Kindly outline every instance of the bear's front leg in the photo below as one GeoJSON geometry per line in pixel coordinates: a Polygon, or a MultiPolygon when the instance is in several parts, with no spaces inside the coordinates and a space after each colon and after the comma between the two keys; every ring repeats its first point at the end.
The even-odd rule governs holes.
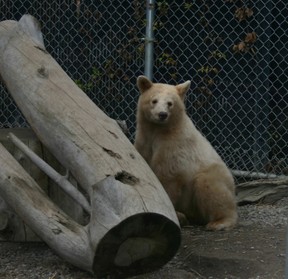
{"type": "Polygon", "coordinates": [[[228,230],[232,228],[236,225],[238,215],[237,214],[237,208],[232,178],[223,171],[223,166],[214,164],[197,175],[193,184],[195,205],[197,209],[198,219],[202,219],[203,223],[205,223],[208,230],[228,230]]]}

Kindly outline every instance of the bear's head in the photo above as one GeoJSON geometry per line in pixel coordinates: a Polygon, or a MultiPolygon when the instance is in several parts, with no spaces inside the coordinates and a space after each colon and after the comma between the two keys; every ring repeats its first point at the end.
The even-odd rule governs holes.
{"type": "Polygon", "coordinates": [[[137,85],[139,89],[140,93],[138,104],[138,117],[143,117],[149,122],[157,124],[162,125],[176,121],[180,116],[184,115],[185,111],[184,99],[187,91],[189,90],[191,82],[187,81],[184,83],[175,86],[166,84],[158,83],[154,83],[144,76],[139,76],[137,80],[137,85]]]}

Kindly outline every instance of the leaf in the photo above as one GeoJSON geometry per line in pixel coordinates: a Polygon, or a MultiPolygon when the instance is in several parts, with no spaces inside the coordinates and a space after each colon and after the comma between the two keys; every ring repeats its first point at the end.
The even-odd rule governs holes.
{"type": "Polygon", "coordinates": [[[248,18],[252,16],[254,12],[253,11],[251,8],[246,8],[245,12],[248,18]]]}
{"type": "Polygon", "coordinates": [[[256,42],[257,38],[256,32],[250,32],[252,33],[248,33],[245,38],[244,41],[246,43],[252,44],[256,42]]]}
{"type": "Polygon", "coordinates": [[[250,8],[245,7],[241,7],[236,9],[235,14],[236,19],[238,19],[241,23],[241,21],[246,20],[253,15],[253,10],[250,8]]]}
{"type": "Polygon", "coordinates": [[[238,45],[238,49],[240,52],[244,52],[246,49],[246,44],[244,42],[240,42],[238,45]]]}

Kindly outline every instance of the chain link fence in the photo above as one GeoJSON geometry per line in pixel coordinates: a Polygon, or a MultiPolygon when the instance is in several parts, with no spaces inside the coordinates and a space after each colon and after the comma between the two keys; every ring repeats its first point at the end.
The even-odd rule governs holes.
{"type": "MultiPolygon", "coordinates": [[[[232,0],[218,0],[166,1],[156,1],[154,29],[154,80],[158,82],[179,83],[191,79],[193,83],[186,100],[187,111],[198,127],[218,151],[230,168],[248,173],[288,175],[288,116],[288,37],[288,24],[287,20],[288,6],[287,1],[267,0],[248,1],[232,0]]],[[[19,20],[23,14],[29,13],[36,17],[41,23],[47,49],[68,74],[100,108],[112,118],[126,120],[130,133],[130,139],[133,140],[135,131],[135,114],[138,92],[135,85],[137,76],[143,74],[144,68],[146,19],[145,15],[146,3],[140,0],[128,1],[92,1],[78,0],[72,1],[0,0],[0,20],[13,19],[19,20]]],[[[8,93],[1,87],[1,95],[0,128],[24,127],[28,125],[8,93]]]]}
{"type": "Polygon", "coordinates": [[[288,174],[287,146],[288,136],[288,84],[287,80],[288,70],[287,50],[288,46],[287,34],[288,24],[285,15],[288,11],[288,4],[284,1],[222,1],[211,1],[195,0],[197,1],[172,2],[166,1],[158,2],[157,18],[155,24],[155,37],[157,38],[156,55],[155,79],[168,81],[192,79],[192,89],[188,98],[188,112],[194,120],[197,126],[205,134],[232,169],[250,172],[256,172],[280,174],[288,174]]]}
{"type": "MultiPolygon", "coordinates": [[[[19,20],[23,14],[28,13],[36,17],[41,22],[46,48],[68,74],[100,108],[113,118],[126,120],[129,127],[133,127],[135,120],[135,99],[138,94],[135,87],[137,75],[142,73],[144,65],[144,53],[143,34],[145,34],[145,5],[141,5],[136,1],[60,1],[56,0],[48,1],[31,0],[27,1],[8,0],[0,1],[0,20],[11,19],[19,20]]],[[[10,127],[26,126],[27,124],[14,103],[7,93],[1,88],[1,128],[10,127]]]]}

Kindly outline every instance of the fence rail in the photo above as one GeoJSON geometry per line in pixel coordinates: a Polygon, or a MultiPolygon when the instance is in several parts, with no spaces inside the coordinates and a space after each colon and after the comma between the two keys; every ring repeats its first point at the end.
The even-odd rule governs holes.
{"type": "MultiPolygon", "coordinates": [[[[226,0],[206,1],[202,0],[190,1],[168,1],[158,1],[152,6],[155,10],[155,21],[150,30],[154,36],[153,46],[154,58],[153,64],[154,80],[159,82],[178,83],[191,79],[192,87],[186,100],[187,111],[197,126],[210,141],[231,168],[240,172],[268,174],[288,175],[288,58],[288,23],[287,19],[288,5],[286,1],[268,0],[246,1],[226,0]]],[[[135,84],[137,76],[143,73],[145,56],[145,31],[147,33],[146,4],[150,5],[154,1],[91,1],[79,0],[71,1],[1,0],[0,5],[0,20],[13,19],[19,20],[23,14],[29,13],[39,19],[41,23],[47,49],[63,68],[99,107],[114,119],[126,119],[130,132],[130,139],[133,140],[135,129],[135,113],[138,94],[135,84]]],[[[3,86],[0,86],[0,128],[17,127],[26,127],[28,124],[3,86]]]]}

